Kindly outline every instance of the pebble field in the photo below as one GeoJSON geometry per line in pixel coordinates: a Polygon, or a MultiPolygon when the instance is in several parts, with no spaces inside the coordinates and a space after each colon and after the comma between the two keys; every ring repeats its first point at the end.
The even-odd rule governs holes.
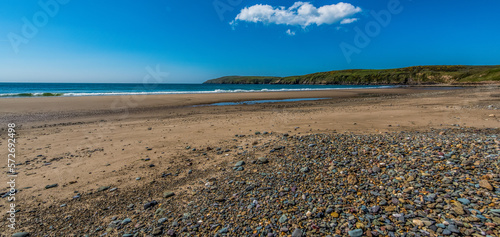
{"type": "Polygon", "coordinates": [[[187,147],[185,155],[194,161],[234,152],[234,159],[215,169],[192,178],[201,171],[190,167],[190,162],[173,173],[159,171],[147,185],[126,189],[102,187],[93,192],[76,194],[65,202],[47,207],[31,207],[21,212],[27,232],[18,232],[15,236],[270,236],[500,236],[500,172],[498,129],[478,129],[458,127],[421,132],[415,131],[364,135],[335,133],[302,135],[275,134],[266,132],[236,136],[233,143],[248,138],[259,138],[259,142],[239,146],[195,148],[187,147]],[[174,187],[183,183],[187,188],[180,191],[174,187]]]}

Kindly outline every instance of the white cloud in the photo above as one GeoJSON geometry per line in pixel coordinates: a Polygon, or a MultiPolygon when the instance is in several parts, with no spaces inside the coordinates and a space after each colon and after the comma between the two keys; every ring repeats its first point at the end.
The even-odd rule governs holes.
{"type": "Polygon", "coordinates": [[[299,2],[294,3],[291,7],[287,8],[283,7],[284,6],[275,7],[268,5],[259,4],[243,8],[241,11],[231,23],[232,25],[238,21],[243,21],[256,23],[260,22],[273,24],[296,25],[306,27],[312,24],[320,25],[325,24],[331,24],[350,19],[357,19],[355,18],[348,18],[361,11],[361,7],[356,7],[348,3],[341,2],[336,4],[322,6],[317,8],[308,2],[299,2]]]}
{"type": "Polygon", "coordinates": [[[295,32],[290,30],[289,28],[286,32],[287,34],[291,36],[295,35],[295,32]]]}
{"type": "Polygon", "coordinates": [[[343,19],[340,23],[341,24],[349,24],[357,21],[359,19],[357,18],[347,18],[343,19]]]}

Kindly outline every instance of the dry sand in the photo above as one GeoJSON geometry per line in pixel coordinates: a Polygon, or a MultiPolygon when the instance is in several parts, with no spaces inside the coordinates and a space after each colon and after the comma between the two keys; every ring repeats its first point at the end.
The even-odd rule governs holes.
{"type": "MultiPolygon", "coordinates": [[[[500,88],[493,86],[451,90],[433,90],[418,88],[405,88],[364,90],[211,94],[89,97],[19,98],[0,99],[0,115],[1,127],[0,154],[3,158],[2,170],[7,171],[7,122],[14,122],[17,126],[17,151],[18,175],[15,187],[21,190],[17,195],[16,205],[25,212],[39,205],[50,205],[71,199],[75,192],[88,192],[102,186],[109,186],[121,189],[148,184],[153,176],[166,172],[186,174],[183,169],[200,169],[198,176],[200,180],[234,156],[230,153],[208,160],[188,156],[186,147],[194,148],[223,147],[237,135],[247,135],[265,131],[277,133],[304,134],[326,132],[380,133],[398,130],[422,130],[455,126],[485,128],[499,128],[500,88]],[[214,106],[192,107],[196,105],[227,101],[239,101],[261,99],[285,99],[290,98],[331,98],[326,100],[231,106],[214,106]],[[43,187],[57,183],[60,187],[49,189],[43,187]],[[148,157],[151,162],[144,162],[148,157]]],[[[4,197],[1,204],[3,214],[7,210],[8,202],[4,197]]],[[[258,142],[249,138],[240,142],[242,146],[258,142]]],[[[187,183],[175,183],[179,190],[187,183]]],[[[8,191],[5,184],[0,192],[8,191]]],[[[18,224],[22,227],[22,219],[18,224]]]]}

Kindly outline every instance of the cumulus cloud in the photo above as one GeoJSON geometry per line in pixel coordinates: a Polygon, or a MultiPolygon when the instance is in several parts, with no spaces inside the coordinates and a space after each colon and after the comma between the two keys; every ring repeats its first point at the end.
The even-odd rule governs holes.
{"type": "Polygon", "coordinates": [[[343,19],[340,23],[341,24],[349,24],[357,21],[359,19],[357,18],[347,18],[343,19]]]}
{"type": "Polygon", "coordinates": [[[295,35],[295,32],[290,30],[289,28],[286,32],[287,34],[291,36],[295,35]]]}
{"type": "Polygon", "coordinates": [[[348,23],[354,22],[356,18],[349,18],[352,16],[362,11],[360,7],[356,7],[348,3],[341,2],[336,4],[326,5],[320,7],[316,7],[308,2],[299,2],[294,3],[291,7],[287,8],[283,7],[284,6],[275,7],[268,5],[259,4],[243,8],[241,11],[231,23],[234,24],[238,21],[241,21],[257,23],[259,22],[272,24],[295,25],[305,27],[314,24],[318,25],[327,24],[331,24],[339,22],[344,22],[352,21],[348,23]]]}

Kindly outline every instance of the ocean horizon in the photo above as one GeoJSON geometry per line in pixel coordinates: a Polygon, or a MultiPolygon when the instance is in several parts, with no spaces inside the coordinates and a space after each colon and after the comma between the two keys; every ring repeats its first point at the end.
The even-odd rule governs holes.
{"type": "Polygon", "coordinates": [[[75,96],[102,96],[125,95],[150,95],[173,94],[196,94],[219,93],[269,92],[290,91],[336,90],[351,89],[366,89],[391,88],[397,86],[377,85],[311,85],[263,84],[154,84],[132,83],[28,83],[2,82],[0,85],[0,98],[25,97],[39,97],[62,96],[70,97],[75,96]]]}

